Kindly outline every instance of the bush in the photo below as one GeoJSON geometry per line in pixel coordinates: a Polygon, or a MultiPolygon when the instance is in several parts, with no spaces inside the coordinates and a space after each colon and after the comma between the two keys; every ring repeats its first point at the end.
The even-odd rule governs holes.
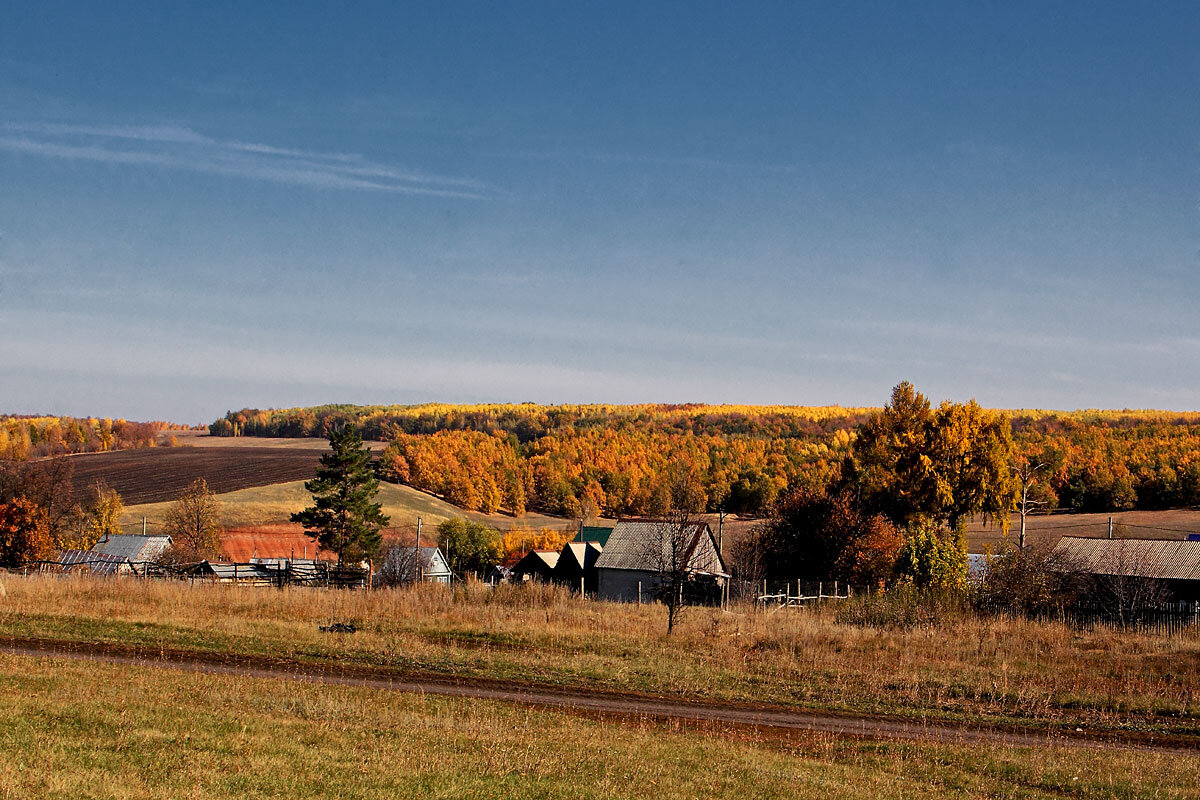
{"type": "Polygon", "coordinates": [[[906,576],[918,587],[946,591],[960,591],[965,588],[967,572],[967,556],[962,535],[935,526],[927,521],[919,520],[911,524],[897,562],[896,570],[899,575],[906,576]]]}
{"type": "Polygon", "coordinates": [[[1076,604],[1084,587],[1084,580],[1077,567],[1055,553],[1048,543],[1036,543],[1021,549],[1011,547],[989,561],[989,567],[977,594],[981,610],[1030,616],[1059,612],[1076,604]]]}

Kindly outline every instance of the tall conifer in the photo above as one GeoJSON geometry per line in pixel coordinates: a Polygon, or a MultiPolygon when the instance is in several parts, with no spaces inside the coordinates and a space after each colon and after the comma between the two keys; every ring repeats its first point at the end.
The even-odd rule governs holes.
{"type": "Polygon", "coordinates": [[[313,497],[313,505],[291,516],[291,521],[301,523],[308,534],[318,541],[321,548],[337,553],[339,563],[359,561],[373,556],[378,550],[381,540],[380,529],[388,524],[388,517],[382,513],[381,504],[374,501],[378,491],[379,482],[374,474],[371,455],[353,424],[347,424],[329,434],[331,451],[321,457],[316,477],[304,484],[313,497]]]}

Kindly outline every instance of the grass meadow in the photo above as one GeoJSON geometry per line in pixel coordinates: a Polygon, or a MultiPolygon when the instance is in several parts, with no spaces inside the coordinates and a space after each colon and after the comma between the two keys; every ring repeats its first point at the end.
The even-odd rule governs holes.
{"type": "Polygon", "coordinates": [[[663,608],[583,601],[554,587],[461,585],[452,589],[429,585],[397,590],[350,592],[303,588],[270,589],[129,579],[8,575],[0,602],[0,636],[106,642],[268,656],[307,662],[334,662],[363,668],[494,679],[547,686],[644,693],[677,698],[767,703],[790,707],[921,718],[1017,724],[1037,728],[1091,729],[1200,736],[1200,632],[1194,629],[1176,637],[1105,629],[1078,630],[1056,623],[951,614],[929,625],[869,626],[840,622],[837,606],[770,614],[746,608],[687,610],[677,632],[667,637],[663,608]],[[333,621],[353,621],[359,632],[345,637],[322,634],[317,626],[333,621]]]}
{"type": "Polygon", "coordinates": [[[718,797],[791,798],[867,797],[1076,798],[1195,797],[1198,755],[870,742],[815,736],[770,742],[649,722],[621,723],[494,702],[431,697],[309,683],[0,655],[0,796],[55,798],[456,798],[675,798],[718,797]]]}

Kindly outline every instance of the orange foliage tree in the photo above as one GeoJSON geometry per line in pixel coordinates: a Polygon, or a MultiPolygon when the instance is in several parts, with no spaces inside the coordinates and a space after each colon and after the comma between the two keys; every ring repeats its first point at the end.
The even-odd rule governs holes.
{"type": "Polygon", "coordinates": [[[54,545],[47,516],[42,508],[23,496],[0,505],[0,567],[18,568],[35,561],[50,558],[54,552],[54,545]]]}

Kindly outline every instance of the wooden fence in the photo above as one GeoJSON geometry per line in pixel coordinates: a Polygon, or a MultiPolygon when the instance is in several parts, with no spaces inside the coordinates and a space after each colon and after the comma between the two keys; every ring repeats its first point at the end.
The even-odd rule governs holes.
{"type": "Polygon", "coordinates": [[[60,573],[83,572],[103,576],[131,576],[143,578],[220,582],[240,585],[281,587],[294,585],[330,588],[360,589],[369,587],[370,571],[364,568],[338,565],[320,561],[296,564],[284,559],[278,564],[241,563],[235,564],[213,564],[169,565],[156,562],[124,562],[117,564],[110,559],[85,560],[66,565],[53,561],[41,561],[27,567],[25,572],[60,573]]]}

